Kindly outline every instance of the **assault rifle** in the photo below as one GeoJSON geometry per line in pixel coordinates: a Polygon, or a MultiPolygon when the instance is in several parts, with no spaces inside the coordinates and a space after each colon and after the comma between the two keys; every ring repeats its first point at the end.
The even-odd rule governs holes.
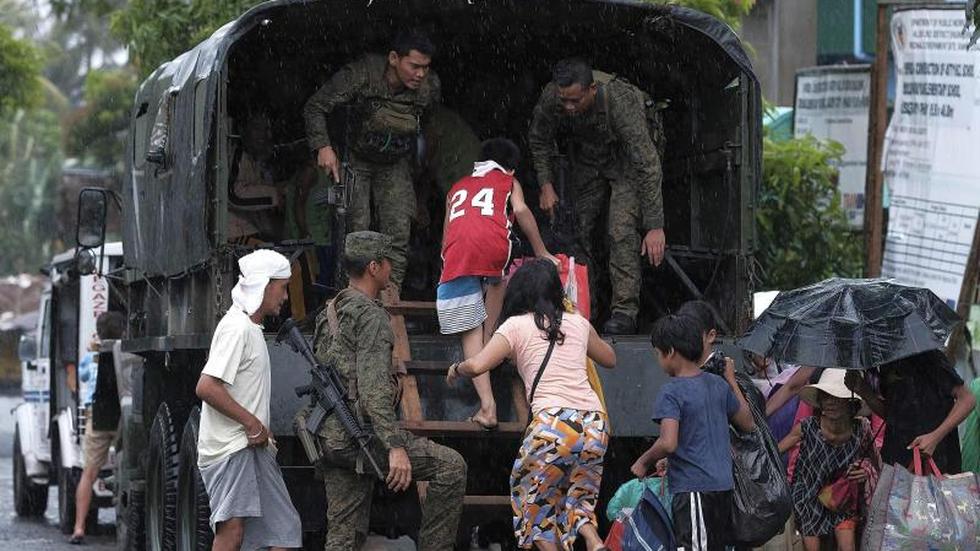
{"type": "Polygon", "coordinates": [[[559,201],[555,207],[551,221],[551,230],[558,242],[557,249],[571,251],[576,243],[575,232],[576,225],[575,208],[569,181],[568,173],[570,168],[570,160],[571,150],[566,154],[558,154],[553,157],[553,166],[555,170],[555,188],[559,201]]]}
{"type": "Polygon", "coordinates": [[[310,366],[311,384],[294,388],[298,397],[310,396],[314,407],[305,423],[305,430],[312,434],[316,434],[326,417],[331,414],[335,415],[347,434],[353,439],[367,458],[378,477],[383,480],[385,476],[375,459],[369,451],[368,444],[371,434],[364,429],[352,411],[347,401],[347,393],[333,364],[321,364],[316,359],[309,344],[296,327],[295,321],[290,318],[285,321],[279,331],[276,339],[277,343],[284,343],[295,352],[304,358],[310,366]]]}
{"type": "Polygon", "coordinates": [[[332,236],[334,236],[335,264],[335,284],[338,290],[341,286],[343,269],[342,260],[343,256],[339,251],[343,251],[347,229],[348,213],[353,193],[355,193],[356,175],[354,170],[346,156],[341,156],[340,161],[340,181],[333,183],[328,192],[328,204],[334,205],[334,216],[332,236]]]}

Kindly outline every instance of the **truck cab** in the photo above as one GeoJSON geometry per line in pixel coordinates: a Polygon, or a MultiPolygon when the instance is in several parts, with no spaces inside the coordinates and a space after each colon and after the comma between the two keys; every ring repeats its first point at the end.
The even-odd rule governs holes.
{"type": "MultiPolygon", "coordinates": [[[[48,282],[42,295],[37,326],[34,332],[23,337],[19,349],[21,362],[23,402],[15,408],[15,503],[18,516],[41,516],[47,507],[48,485],[58,485],[58,525],[64,533],[70,533],[75,521],[75,492],[83,465],[82,440],[91,408],[86,398],[94,391],[96,380],[81,372],[80,366],[93,363],[106,365],[112,370],[112,357],[92,347],[96,320],[104,311],[121,308],[118,293],[112,289],[108,274],[121,265],[123,251],[121,242],[106,243],[100,250],[78,248],[56,255],[42,271],[48,276],[48,282]]],[[[111,475],[113,468],[111,459],[94,485],[90,522],[97,520],[97,508],[113,506],[113,494],[103,480],[111,475]]]]}

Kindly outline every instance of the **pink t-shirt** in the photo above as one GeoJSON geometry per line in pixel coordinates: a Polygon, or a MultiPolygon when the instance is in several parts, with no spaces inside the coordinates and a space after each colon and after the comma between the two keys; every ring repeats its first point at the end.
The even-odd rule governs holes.
{"type": "MultiPolygon", "coordinates": [[[[587,349],[590,327],[589,321],[576,313],[564,313],[561,325],[565,338],[562,344],[556,345],[537,387],[531,409],[534,414],[543,409],[558,407],[587,411],[604,411],[601,402],[589,383],[586,369],[587,349]]],[[[549,346],[545,333],[536,327],[532,313],[508,318],[496,332],[506,338],[512,349],[511,356],[525,385],[526,396],[529,392],[549,346]]]]}

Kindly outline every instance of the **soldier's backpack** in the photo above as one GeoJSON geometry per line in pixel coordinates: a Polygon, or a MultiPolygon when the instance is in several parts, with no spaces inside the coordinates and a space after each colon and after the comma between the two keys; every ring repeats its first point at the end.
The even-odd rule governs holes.
{"type": "MultiPolygon", "coordinates": [[[[654,101],[649,93],[615,74],[606,73],[599,71],[593,72],[595,82],[600,86],[616,81],[627,85],[639,94],[639,100],[643,106],[647,124],[651,138],[661,160],[663,159],[666,142],[663,119],[663,112],[670,104],[665,101],[654,101]]],[[[598,94],[604,112],[608,117],[608,95],[603,91],[598,94]]]]}

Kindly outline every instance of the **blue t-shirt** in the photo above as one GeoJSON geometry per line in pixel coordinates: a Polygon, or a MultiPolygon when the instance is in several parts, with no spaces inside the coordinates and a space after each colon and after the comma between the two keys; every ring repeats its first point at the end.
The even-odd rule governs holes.
{"type": "Polygon", "coordinates": [[[84,355],[79,365],[78,374],[80,385],[79,392],[83,407],[88,407],[94,402],[94,393],[96,388],[98,365],[98,357],[97,353],[89,351],[84,355]]]}
{"type": "Polygon", "coordinates": [[[708,372],[694,377],[673,377],[662,387],[655,403],[653,419],[658,422],[665,418],[678,420],[678,445],[668,462],[668,477],[672,492],[724,491],[733,489],[732,461],[728,418],[738,412],[740,405],[733,391],[723,378],[708,372]]]}

